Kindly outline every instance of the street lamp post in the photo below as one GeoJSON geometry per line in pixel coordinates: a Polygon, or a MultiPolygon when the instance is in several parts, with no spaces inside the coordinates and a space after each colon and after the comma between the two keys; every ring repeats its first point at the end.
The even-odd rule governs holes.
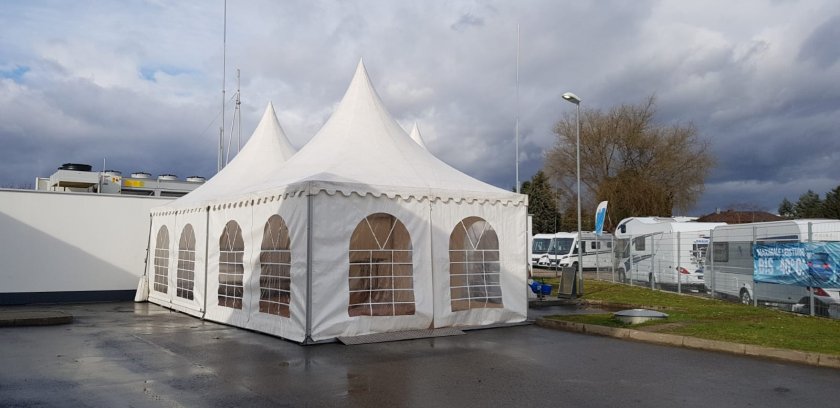
{"type": "MultiPolygon", "coordinates": [[[[563,99],[576,105],[576,122],[577,126],[576,135],[576,167],[577,189],[577,227],[578,231],[577,244],[577,262],[578,266],[577,274],[578,278],[582,283],[582,254],[583,250],[582,243],[581,203],[581,192],[580,169],[580,106],[581,100],[575,93],[567,92],[562,95],[563,99]]],[[[582,288],[578,287],[578,291],[582,293],[582,288]]]]}

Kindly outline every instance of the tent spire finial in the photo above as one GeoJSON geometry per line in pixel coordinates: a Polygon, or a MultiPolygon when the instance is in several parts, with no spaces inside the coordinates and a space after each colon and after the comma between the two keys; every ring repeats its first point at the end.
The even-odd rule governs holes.
{"type": "Polygon", "coordinates": [[[360,58],[357,67],[354,77],[356,77],[362,75],[366,77],[369,77],[365,66],[362,58],[360,58]]]}
{"type": "Polygon", "coordinates": [[[409,135],[416,143],[428,151],[428,148],[425,143],[420,132],[418,123],[415,121],[409,135]]]}

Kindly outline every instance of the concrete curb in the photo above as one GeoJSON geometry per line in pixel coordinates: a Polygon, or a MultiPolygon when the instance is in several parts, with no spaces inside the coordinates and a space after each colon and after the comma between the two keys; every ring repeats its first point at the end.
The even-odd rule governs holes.
{"type": "Polygon", "coordinates": [[[537,308],[557,306],[576,306],[580,305],[585,306],[583,302],[577,300],[571,299],[566,299],[550,298],[545,300],[529,299],[528,304],[529,308],[537,308]]]}
{"type": "Polygon", "coordinates": [[[759,357],[808,365],[840,369],[840,356],[766,347],[721,341],[709,340],[686,336],[642,331],[624,328],[617,328],[558,320],[539,318],[535,321],[537,326],[553,329],[631,340],[664,345],[719,352],[755,357],[759,357]]]}
{"type": "Polygon", "coordinates": [[[655,310],[668,310],[668,308],[650,305],[643,305],[625,304],[595,300],[573,299],[555,298],[548,298],[543,300],[531,299],[528,302],[529,308],[540,309],[538,308],[557,306],[567,306],[590,307],[614,309],[628,309],[641,308],[655,310]]]}
{"type": "Polygon", "coordinates": [[[64,312],[56,311],[0,311],[0,327],[44,326],[49,325],[53,325],[68,324],[73,322],[73,316],[64,312]]]}

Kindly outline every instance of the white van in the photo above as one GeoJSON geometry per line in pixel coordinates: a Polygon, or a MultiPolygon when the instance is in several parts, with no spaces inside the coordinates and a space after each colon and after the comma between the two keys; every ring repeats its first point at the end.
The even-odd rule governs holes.
{"type": "MultiPolygon", "coordinates": [[[[561,232],[554,234],[538,234],[533,237],[531,262],[532,266],[548,268],[559,267],[568,267],[577,268],[578,259],[577,252],[577,244],[578,234],[574,232],[561,232]]],[[[593,232],[582,232],[581,236],[583,245],[582,267],[585,269],[608,268],[613,265],[613,257],[612,253],[613,237],[607,233],[597,237],[593,232]]]]}
{"type": "Polygon", "coordinates": [[[548,267],[549,263],[549,253],[552,247],[552,242],[555,234],[537,234],[532,237],[531,256],[531,265],[534,267],[548,267]]]}
{"type": "Polygon", "coordinates": [[[531,260],[532,266],[545,268],[558,267],[558,260],[567,258],[572,249],[577,235],[572,233],[558,233],[554,234],[538,234],[533,237],[532,252],[532,256],[531,260]]]}
{"type": "MultiPolygon", "coordinates": [[[[706,285],[709,290],[721,295],[739,298],[744,303],[751,303],[757,301],[792,304],[810,304],[810,289],[802,286],[756,282],[753,281],[754,268],[753,243],[804,242],[840,242],[840,220],[831,220],[813,219],[811,220],[789,220],[720,226],[715,228],[712,234],[712,249],[707,255],[707,278],[706,285]]],[[[820,302],[821,310],[827,310],[828,306],[840,303],[840,289],[814,288],[815,301],[820,302]]]]}
{"type": "Polygon", "coordinates": [[[704,257],[709,244],[709,235],[712,229],[727,224],[723,223],[702,223],[686,217],[631,217],[621,221],[615,232],[616,239],[621,241],[615,251],[619,259],[618,273],[620,279],[643,282],[654,287],[658,285],[678,286],[700,290],[705,290],[704,279],[704,257]]]}
{"type": "Polygon", "coordinates": [[[582,263],[582,269],[607,269],[613,266],[613,245],[614,237],[610,234],[597,235],[593,232],[581,232],[580,236],[581,240],[581,246],[577,245],[578,234],[574,232],[570,233],[558,233],[557,235],[563,234],[566,239],[571,239],[571,244],[567,252],[559,257],[558,261],[560,267],[570,267],[577,270],[579,260],[578,253],[578,246],[583,254],[579,257],[582,263]]]}

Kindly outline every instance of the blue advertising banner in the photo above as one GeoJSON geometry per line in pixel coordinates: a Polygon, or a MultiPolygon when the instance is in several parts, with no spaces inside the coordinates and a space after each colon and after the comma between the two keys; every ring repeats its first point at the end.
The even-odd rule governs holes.
{"type": "Polygon", "coordinates": [[[608,202],[603,200],[596,208],[595,219],[595,234],[599,236],[602,235],[603,227],[605,219],[608,202]]]}
{"type": "Polygon", "coordinates": [[[755,244],[753,252],[754,262],[754,281],[766,283],[788,284],[799,286],[811,286],[825,288],[840,288],[840,274],[837,269],[840,264],[840,242],[813,242],[809,243],[795,242],[786,242],[782,243],[755,244]]]}

